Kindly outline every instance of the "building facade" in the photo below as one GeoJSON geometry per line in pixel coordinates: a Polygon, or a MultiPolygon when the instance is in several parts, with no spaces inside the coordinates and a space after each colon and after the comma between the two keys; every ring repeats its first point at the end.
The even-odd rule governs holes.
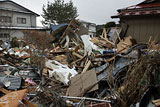
{"type": "Polygon", "coordinates": [[[118,15],[114,16],[111,17],[114,18],[120,18],[120,22],[122,26],[123,29],[122,30],[121,36],[123,37],[126,36],[131,36],[139,43],[146,43],[148,42],[150,37],[152,37],[152,40],[155,40],[156,42],[160,42],[160,23],[160,1],[158,0],[147,0],[143,2],[136,5],[121,9],[118,10],[118,15]]]}
{"type": "Polygon", "coordinates": [[[85,28],[87,28],[88,32],[88,36],[89,34],[92,38],[95,34],[96,36],[96,24],[94,23],[86,22],[88,21],[79,20],[79,22],[81,22],[85,28]]]}
{"type": "Polygon", "coordinates": [[[18,4],[13,1],[9,0],[0,0],[0,39],[3,40],[7,41],[11,39],[13,37],[23,37],[23,35],[22,30],[38,28],[36,26],[36,17],[40,16],[39,15],[28,9],[18,4]]]}

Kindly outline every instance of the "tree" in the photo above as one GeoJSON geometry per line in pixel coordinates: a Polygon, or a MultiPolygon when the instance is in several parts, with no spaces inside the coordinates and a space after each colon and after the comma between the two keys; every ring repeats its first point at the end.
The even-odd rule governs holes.
{"type": "Polygon", "coordinates": [[[73,3],[74,2],[70,1],[67,3],[64,2],[64,0],[54,0],[54,2],[52,3],[48,2],[47,7],[44,5],[43,6],[43,12],[42,16],[45,20],[42,21],[42,24],[45,25],[49,23],[60,23],[58,24],[63,23],[69,23],[69,20],[70,22],[72,18],[76,18],[78,16],[77,11],[77,9],[74,5],[73,7],[73,3]]]}
{"type": "Polygon", "coordinates": [[[105,24],[105,28],[115,27],[116,26],[115,22],[108,22],[105,24]]]}

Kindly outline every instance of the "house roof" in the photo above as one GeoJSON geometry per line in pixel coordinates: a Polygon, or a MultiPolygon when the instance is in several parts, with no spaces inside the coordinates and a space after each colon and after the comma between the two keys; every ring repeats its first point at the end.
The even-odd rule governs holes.
{"type": "Polygon", "coordinates": [[[12,27],[0,26],[0,29],[9,30],[51,30],[49,28],[41,27],[12,27]]]}
{"type": "MultiPolygon", "coordinates": [[[[41,16],[40,15],[32,11],[21,5],[11,0],[0,0],[0,3],[7,2],[9,2],[14,4],[26,10],[27,11],[18,11],[14,10],[16,12],[26,13],[29,14],[33,14],[37,16],[41,16]]],[[[14,11],[11,9],[0,8],[1,10],[12,11],[14,11]]]]}
{"type": "Polygon", "coordinates": [[[156,15],[160,14],[160,0],[147,0],[145,1],[140,3],[136,5],[130,6],[129,7],[117,10],[119,13],[117,15],[113,16],[110,17],[112,18],[117,18],[129,16],[135,16],[150,15],[154,15],[152,14],[156,15]]]}
{"type": "Polygon", "coordinates": [[[90,25],[95,26],[97,25],[94,23],[89,22],[82,20],[77,20],[81,23],[90,24],[90,25]]]}

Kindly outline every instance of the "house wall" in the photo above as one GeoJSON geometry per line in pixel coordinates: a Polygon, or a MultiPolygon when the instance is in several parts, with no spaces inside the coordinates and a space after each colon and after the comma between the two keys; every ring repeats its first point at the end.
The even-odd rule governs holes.
{"type": "Polygon", "coordinates": [[[123,30],[126,29],[126,25],[128,25],[128,29],[125,36],[131,36],[139,43],[147,43],[149,40],[150,36],[152,36],[152,39],[156,40],[157,42],[160,41],[160,16],[146,16],[144,17],[140,16],[136,16],[138,17],[133,17],[121,18],[120,22],[121,22],[123,30]]]}
{"type": "Polygon", "coordinates": [[[31,23],[31,27],[36,27],[37,23],[36,22],[36,16],[34,15],[30,15],[31,23]]]}
{"type": "Polygon", "coordinates": [[[96,32],[96,25],[94,25],[87,23],[83,23],[81,22],[85,28],[86,27],[89,31],[94,32],[96,32]]]}
{"type": "Polygon", "coordinates": [[[96,26],[92,25],[89,25],[89,31],[94,32],[95,34],[96,30],[96,26]]]}
{"type": "Polygon", "coordinates": [[[21,7],[18,6],[10,2],[3,2],[5,3],[0,3],[0,8],[10,9],[12,10],[23,11],[27,11],[21,7]]]}
{"type": "Polygon", "coordinates": [[[83,23],[81,22],[85,28],[88,28],[87,23],[83,23]]]}
{"type": "Polygon", "coordinates": [[[12,18],[13,22],[13,26],[17,26],[26,27],[31,27],[31,20],[30,15],[26,14],[16,13],[13,14],[13,20],[12,18]],[[17,23],[17,19],[18,17],[22,18],[26,18],[26,24],[21,24],[17,23]]]}
{"type": "Polygon", "coordinates": [[[13,38],[13,37],[22,38],[24,37],[24,35],[23,31],[19,30],[12,30],[10,33],[10,37],[13,38]]]}
{"type": "MultiPolygon", "coordinates": [[[[16,12],[12,12],[8,11],[0,10],[0,16],[8,16],[12,17],[12,23],[0,23],[0,25],[7,26],[22,27],[36,27],[36,15],[23,13],[16,12]],[[26,18],[26,24],[21,24],[17,23],[17,19],[18,17],[22,18],[26,18]]],[[[22,11],[27,12],[29,11],[27,10],[26,10],[23,8],[14,4],[15,3],[8,2],[4,2],[6,3],[0,3],[0,9],[2,8],[3,10],[3,8],[7,9],[14,10],[22,12],[22,11]]]]}
{"type": "Polygon", "coordinates": [[[13,12],[8,12],[0,11],[0,16],[8,16],[12,18],[12,23],[0,23],[0,25],[8,26],[21,27],[35,27],[36,25],[36,17],[37,16],[28,14],[13,12]],[[26,18],[26,24],[21,24],[17,23],[17,19],[18,17],[22,18],[26,18]]]}
{"type": "Polygon", "coordinates": [[[85,23],[81,22],[86,29],[87,27],[88,33],[88,35],[91,35],[93,37],[95,35],[96,31],[96,25],[93,25],[89,23],[85,23]]]}
{"type": "Polygon", "coordinates": [[[2,34],[9,34],[9,37],[0,37],[0,40],[6,41],[10,41],[13,37],[22,38],[24,37],[23,31],[21,30],[2,30],[1,28],[0,32],[0,36],[2,34]]]}
{"type": "MultiPolygon", "coordinates": [[[[26,9],[11,2],[1,2],[0,5],[0,16],[4,16],[11,17],[11,23],[1,22],[0,21],[0,26],[7,27],[20,27],[18,28],[22,27],[24,28],[29,27],[36,27],[36,17],[38,17],[34,14],[30,13],[24,13],[27,12],[31,12],[26,9]],[[24,18],[26,19],[26,23],[25,24],[21,24],[17,22],[17,18],[19,17],[20,18],[24,18]],[[5,11],[7,10],[11,10],[9,11],[5,11]],[[12,9],[14,11],[11,11],[12,9]],[[5,10],[3,10],[4,8],[5,10]]],[[[6,41],[10,41],[13,37],[22,38],[24,37],[23,31],[21,30],[15,30],[7,29],[9,30],[0,29],[0,40],[6,41]],[[7,34],[9,35],[6,35],[7,34]]]]}

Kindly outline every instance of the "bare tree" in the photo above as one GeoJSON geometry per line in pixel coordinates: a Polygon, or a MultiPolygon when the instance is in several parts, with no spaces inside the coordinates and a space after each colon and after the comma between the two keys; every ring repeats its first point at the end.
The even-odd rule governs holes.
{"type": "Polygon", "coordinates": [[[33,44],[35,47],[43,52],[44,52],[45,49],[49,49],[52,48],[52,42],[54,39],[55,38],[51,35],[45,32],[32,30],[31,31],[25,30],[24,33],[24,40],[29,44],[33,44]]]}

